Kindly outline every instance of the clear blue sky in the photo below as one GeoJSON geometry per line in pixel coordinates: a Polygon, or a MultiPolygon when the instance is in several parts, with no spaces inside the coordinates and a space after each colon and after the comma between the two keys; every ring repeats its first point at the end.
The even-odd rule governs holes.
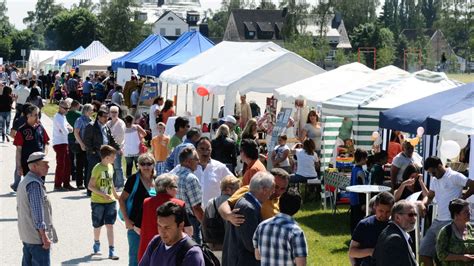
{"type": "MultiPolygon", "coordinates": [[[[23,18],[27,16],[27,11],[30,11],[34,10],[37,0],[7,0],[7,6],[8,10],[7,14],[9,17],[11,23],[18,29],[23,29],[27,27],[23,23],[23,18]]],[[[202,7],[207,10],[209,8],[214,9],[218,9],[220,6],[221,0],[200,0],[202,7]]],[[[57,0],[54,2],[63,4],[64,6],[68,8],[74,4],[79,2],[79,0],[57,0]]],[[[93,2],[99,2],[99,0],[93,0],[93,2]]]]}

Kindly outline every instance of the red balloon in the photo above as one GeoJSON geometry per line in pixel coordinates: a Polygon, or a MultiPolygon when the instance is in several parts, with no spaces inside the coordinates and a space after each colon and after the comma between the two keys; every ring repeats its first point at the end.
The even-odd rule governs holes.
{"type": "Polygon", "coordinates": [[[206,96],[210,93],[209,92],[204,86],[199,86],[197,89],[197,94],[201,96],[206,96]]]}

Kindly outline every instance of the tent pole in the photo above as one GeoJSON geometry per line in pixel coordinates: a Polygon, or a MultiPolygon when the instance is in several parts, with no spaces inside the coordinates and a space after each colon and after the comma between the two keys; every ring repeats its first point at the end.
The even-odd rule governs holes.
{"type": "Polygon", "coordinates": [[[201,112],[201,127],[202,129],[203,119],[204,105],[204,97],[202,97],[202,101],[201,112]]]}
{"type": "Polygon", "coordinates": [[[188,96],[188,84],[186,84],[186,88],[185,103],[185,112],[188,112],[188,98],[187,100],[188,96]]]}
{"type": "Polygon", "coordinates": [[[166,96],[165,100],[168,99],[168,83],[166,83],[166,95],[164,96],[166,96]]]}
{"type": "Polygon", "coordinates": [[[175,96],[176,100],[175,105],[175,111],[177,115],[178,111],[178,85],[176,85],[176,92],[175,96]]]}
{"type": "Polygon", "coordinates": [[[212,103],[211,112],[210,123],[208,127],[209,129],[210,137],[212,140],[212,134],[211,130],[212,132],[210,125],[212,124],[214,112],[215,99],[215,95],[213,93],[212,98],[212,103]]]}

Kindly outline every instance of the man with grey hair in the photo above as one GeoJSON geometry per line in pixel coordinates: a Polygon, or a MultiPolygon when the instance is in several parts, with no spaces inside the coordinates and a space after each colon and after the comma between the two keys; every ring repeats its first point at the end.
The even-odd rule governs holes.
{"type": "Polygon", "coordinates": [[[254,256],[255,252],[252,240],[253,239],[253,235],[258,225],[262,220],[260,211],[262,203],[269,199],[273,193],[275,186],[274,176],[267,172],[257,172],[252,178],[249,185],[249,191],[242,198],[238,200],[233,209],[245,217],[245,222],[238,226],[233,225],[229,223],[226,226],[226,231],[224,239],[223,255],[222,259],[223,265],[233,266],[242,265],[248,266],[257,265],[261,265],[254,256]]]}
{"type": "Polygon", "coordinates": [[[179,159],[180,164],[177,168],[176,174],[178,177],[178,193],[175,197],[185,202],[186,206],[186,211],[189,217],[190,222],[193,226],[194,233],[193,238],[197,243],[201,243],[200,225],[204,216],[204,212],[201,206],[202,198],[202,188],[197,176],[193,173],[197,168],[199,161],[198,155],[195,149],[190,147],[186,147],[180,152],[179,159]]]}
{"type": "Polygon", "coordinates": [[[391,265],[404,265],[409,266],[414,265],[418,265],[414,252],[414,245],[409,233],[415,229],[417,213],[415,204],[405,200],[397,201],[392,209],[391,216],[391,221],[388,225],[382,232],[379,237],[374,252],[374,258],[376,265],[390,266],[391,265]]]}
{"type": "Polygon", "coordinates": [[[84,182],[86,172],[88,167],[86,153],[86,146],[83,141],[86,127],[92,121],[91,118],[94,108],[92,104],[85,104],[82,108],[82,114],[74,123],[74,135],[77,145],[80,145],[76,155],[76,166],[75,173],[76,183],[78,189],[85,189],[84,182]]]}

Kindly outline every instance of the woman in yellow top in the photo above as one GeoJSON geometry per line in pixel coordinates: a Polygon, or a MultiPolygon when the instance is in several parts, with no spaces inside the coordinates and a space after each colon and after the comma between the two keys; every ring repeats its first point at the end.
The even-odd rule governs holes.
{"type": "Polygon", "coordinates": [[[163,122],[159,122],[157,125],[157,136],[154,137],[151,141],[151,146],[153,150],[154,160],[155,158],[156,164],[156,176],[160,175],[165,172],[166,168],[165,166],[165,162],[170,152],[168,145],[170,140],[169,136],[164,135],[166,126],[163,122]]]}

